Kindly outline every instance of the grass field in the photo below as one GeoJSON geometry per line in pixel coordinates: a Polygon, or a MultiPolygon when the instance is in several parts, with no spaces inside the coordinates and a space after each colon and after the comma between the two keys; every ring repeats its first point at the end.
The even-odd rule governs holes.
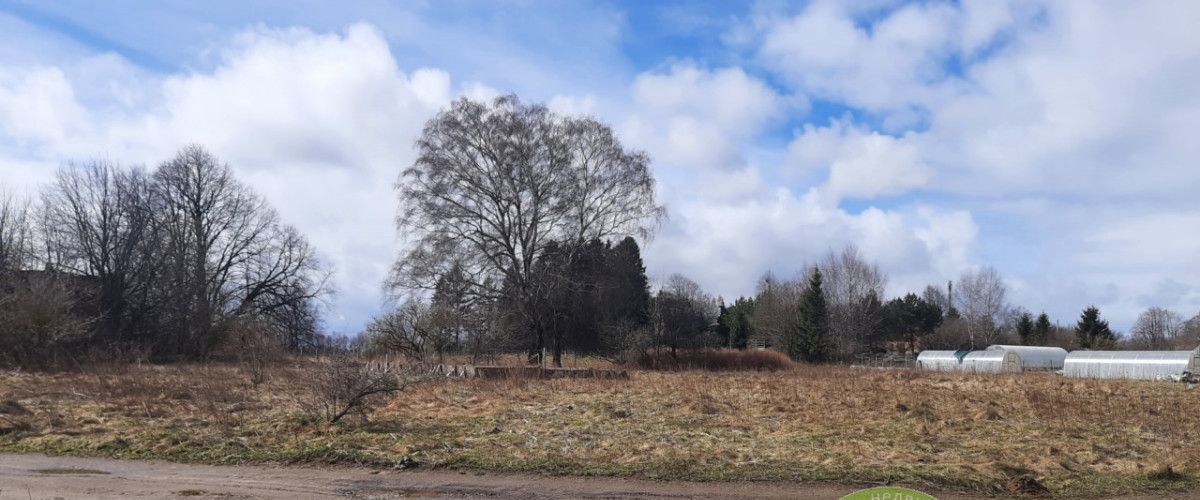
{"type": "Polygon", "coordinates": [[[222,464],[256,462],[354,463],[385,467],[462,467],[582,475],[623,475],[661,479],[898,482],[978,493],[1029,492],[1029,476],[1058,496],[1083,496],[1196,488],[1200,461],[1200,391],[1180,384],[1065,379],[1052,374],[978,375],[853,370],[840,367],[805,367],[776,373],[634,372],[630,380],[455,380],[421,385],[382,401],[367,423],[354,418],[332,426],[311,415],[305,362],[272,368],[267,382],[255,387],[238,367],[227,365],[142,366],[97,373],[0,373],[0,451],[149,458],[222,464]]]}

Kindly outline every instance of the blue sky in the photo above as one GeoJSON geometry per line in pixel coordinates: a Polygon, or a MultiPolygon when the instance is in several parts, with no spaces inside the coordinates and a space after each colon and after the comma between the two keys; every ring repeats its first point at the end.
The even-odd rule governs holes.
{"type": "Polygon", "coordinates": [[[981,266],[994,266],[1007,278],[1010,302],[1069,324],[1085,305],[1095,304],[1122,330],[1147,306],[1169,307],[1188,318],[1200,312],[1200,142],[1193,139],[1200,121],[1200,4],[1193,2],[1043,2],[1032,0],[805,2],[154,2],[0,2],[0,180],[4,189],[31,193],[63,162],[98,157],[152,166],[186,143],[205,143],[312,239],[337,272],[329,326],[351,334],[382,306],[381,280],[402,242],[392,226],[395,176],[413,159],[411,145],[424,122],[456,96],[484,98],[511,91],[565,113],[590,113],[613,125],[626,143],[649,152],[671,217],[644,248],[650,276],[658,281],[678,271],[725,297],[750,293],[763,271],[790,275],[830,250],[852,243],[887,272],[891,295],[942,283],[981,266]]]}

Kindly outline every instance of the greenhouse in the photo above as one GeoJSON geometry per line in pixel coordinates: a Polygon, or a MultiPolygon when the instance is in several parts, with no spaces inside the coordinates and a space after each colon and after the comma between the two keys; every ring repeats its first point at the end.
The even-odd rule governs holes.
{"type": "Polygon", "coordinates": [[[962,371],[981,373],[999,373],[1018,372],[1022,371],[1021,357],[1013,350],[991,350],[971,351],[962,358],[962,371]]]}
{"type": "Polygon", "coordinates": [[[1022,372],[1021,357],[1013,350],[991,350],[969,351],[965,350],[955,351],[935,351],[931,350],[923,351],[917,356],[917,367],[922,370],[935,371],[957,371],[983,373],[1022,372]]]}
{"type": "Polygon", "coordinates": [[[1064,349],[1056,347],[1001,345],[992,345],[986,349],[991,350],[1002,350],[1016,352],[1020,359],[1022,371],[1045,370],[1059,370],[1063,368],[1068,352],[1064,349]]]}
{"type": "Polygon", "coordinates": [[[927,350],[919,353],[916,362],[919,369],[930,371],[957,371],[961,370],[961,359],[970,351],[949,351],[927,350]]]}
{"type": "Polygon", "coordinates": [[[1091,378],[1114,378],[1154,380],[1180,376],[1185,372],[1200,373],[1200,349],[1192,351],[1073,351],[1066,357],[1062,374],[1070,377],[1091,378]]]}

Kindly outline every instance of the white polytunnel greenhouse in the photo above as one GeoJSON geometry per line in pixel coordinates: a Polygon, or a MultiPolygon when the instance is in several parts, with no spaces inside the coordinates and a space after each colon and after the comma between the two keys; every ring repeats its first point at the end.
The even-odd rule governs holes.
{"type": "Polygon", "coordinates": [[[995,373],[1018,372],[1022,371],[1021,356],[1013,350],[982,350],[968,352],[962,359],[962,370],[967,372],[986,373],[995,373]]]}
{"type": "Polygon", "coordinates": [[[931,371],[957,371],[961,370],[961,359],[969,351],[955,351],[925,350],[918,354],[916,362],[919,369],[931,371]]]}
{"type": "Polygon", "coordinates": [[[1200,373],[1200,349],[1190,351],[1073,351],[1065,359],[1063,374],[1072,377],[1088,378],[1165,379],[1175,376],[1181,376],[1185,372],[1200,373]]]}
{"type": "Polygon", "coordinates": [[[1022,371],[1037,370],[1059,370],[1063,368],[1068,352],[1064,349],[1056,347],[1030,346],[1006,345],[990,345],[987,350],[1002,350],[1015,352],[1019,355],[1022,371]]]}
{"type": "Polygon", "coordinates": [[[934,371],[958,371],[984,373],[1018,372],[1022,371],[1021,357],[1013,350],[943,351],[927,350],[920,353],[917,358],[917,367],[923,370],[934,371]]]}

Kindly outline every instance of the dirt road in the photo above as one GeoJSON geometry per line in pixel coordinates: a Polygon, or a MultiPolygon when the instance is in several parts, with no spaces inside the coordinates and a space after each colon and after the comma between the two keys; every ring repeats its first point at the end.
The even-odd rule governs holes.
{"type": "Polygon", "coordinates": [[[190,497],[286,499],[333,498],[592,498],[600,499],[739,498],[837,498],[858,488],[851,486],[814,484],[661,482],[610,478],[569,478],[526,475],[444,471],[378,471],[350,468],[334,468],[186,465],[163,462],[0,454],[0,499],[46,499],[175,498],[190,497]]]}
{"type": "MultiPolygon", "coordinates": [[[[487,498],[510,499],[572,498],[611,499],[733,498],[836,498],[866,486],[740,482],[722,483],[663,482],[612,478],[566,478],[529,475],[442,471],[380,471],[352,468],[334,468],[188,465],[163,462],[0,454],[0,499],[56,499],[201,498],[309,499],[330,498],[487,498]]],[[[943,499],[966,499],[970,496],[939,494],[943,499]]]]}

